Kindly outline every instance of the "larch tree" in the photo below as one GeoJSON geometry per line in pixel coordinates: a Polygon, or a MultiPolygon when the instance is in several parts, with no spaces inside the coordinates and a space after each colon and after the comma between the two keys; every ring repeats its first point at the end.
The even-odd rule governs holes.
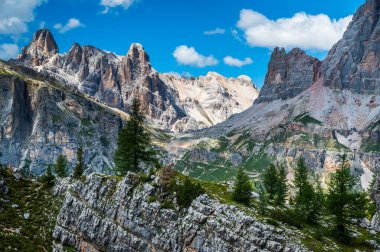
{"type": "Polygon", "coordinates": [[[132,104],[130,108],[130,117],[124,128],[119,132],[119,136],[117,144],[117,149],[115,153],[115,170],[116,174],[121,175],[125,175],[128,171],[132,171],[137,172],[142,168],[141,165],[143,163],[147,164],[152,163],[157,163],[157,160],[155,158],[155,153],[152,148],[152,142],[151,144],[150,134],[146,130],[144,126],[145,117],[142,111],[140,101],[135,98],[132,100],[132,104]]]}
{"type": "Polygon", "coordinates": [[[250,203],[252,188],[252,186],[250,182],[249,176],[245,173],[243,168],[239,168],[236,178],[233,190],[232,198],[236,201],[247,205],[250,203]]]}

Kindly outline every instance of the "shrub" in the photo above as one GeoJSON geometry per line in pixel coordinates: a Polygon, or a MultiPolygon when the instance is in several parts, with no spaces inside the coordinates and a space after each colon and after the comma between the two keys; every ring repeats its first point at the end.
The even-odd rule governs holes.
{"type": "Polygon", "coordinates": [[[183,184],[174,184],[173,186],[176,193],[178,204],[182,207],[189,207],[194,199],[200,195],[205,193],[204,189],[202,187],[199,183],[193,182],[190,178],[186,177],[183,182],[183,184]]]}

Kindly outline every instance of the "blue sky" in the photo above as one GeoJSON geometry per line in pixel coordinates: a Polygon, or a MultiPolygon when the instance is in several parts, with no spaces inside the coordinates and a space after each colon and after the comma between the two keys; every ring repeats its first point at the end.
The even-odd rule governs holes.
{"type": "Polygon", "coordinates": [[[204,75],[209,71],[215,71],[229,77],[249,75],[260,88],[264,80],[271,50],[276,45],[289,49],[295,46],[301,47],[314,56],[323,58],[331,45],[338,40],[355,10],[365,1],[363,0],[208,0],[176,1],[172,0],[52,0],[6,0],[0,4],[0,58],[13,57],[31,39],[34,31],[42,26],[51,30],[60,48],[60,52],[66,52],[75,41],[83,45],[94,45],[98,48],[114,52],[119,55],[125,55],[131,43],[136,42],[142,43],[150,57],[153,67],[160,72],[190,73],[195,76],[204,75]]]}

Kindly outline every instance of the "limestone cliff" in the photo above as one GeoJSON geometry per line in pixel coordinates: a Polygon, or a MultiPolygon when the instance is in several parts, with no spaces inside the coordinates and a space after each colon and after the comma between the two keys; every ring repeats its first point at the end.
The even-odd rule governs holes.
{"type": "Polygon", "coordinates": [[[308,55],[303,51],[299,49],[293,49],[287,54],[283,48],[275,48],[271,56],[264,84],[260,92],[259,98],[256,102],[272,101],[278,99],[288,99],[296,96],[310,87],[320,76],[320,70],[321,62],[317,59],[308,55]]]}
{"type": "Polygon", "coordinates": [[[63,154],[67,157],[70,167],[75,162],[77,147],[83,146],[89,173],[92,169],[105,171],[113,165],[113,155],[117,133],[122,124],[121,114],[91,100],[74,90],[67,89],[45,76],[39,75],[33,71],[21,70],[17,67],[1,63],[0,81],[1,85],[0,96],[1,113],[0,118],[0,163],[17,167],[26,175],[32,174],[39,175],[44,172],[48,165],[54,163],[59,154],[63,154]]]}
{"type": "Polygon", "coordinates": [[[297,239],[289,235],[290,231],[285,228],[275,228],[246,214],[234,206],[224,205],[206,195],[202,195],[195,199],[188,209],[173,209],[163,208],[160,203],[154,200],[160,192],[157,179],[151,183],[139,183],[135,174],[131,173],[121,181],[94,174],[88,177],[85,182],[62,182],[56,189],[56,194],[65,194],[65,200],[57,219],[57,223],[52,236],[57,240],[56,250],[60,251],[62,245],[74,247],[79,251],[211,251],[302,251],[303,246],[297,245],[297,239]]]}

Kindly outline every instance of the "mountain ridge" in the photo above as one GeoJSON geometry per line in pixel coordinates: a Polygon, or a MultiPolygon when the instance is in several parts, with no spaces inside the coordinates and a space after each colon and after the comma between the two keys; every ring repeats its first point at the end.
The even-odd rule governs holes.
{"type": "MultiPolygon", "coordinates": [[[[173,131],[181,131],[192,130],[212,126],[225,120],[233,114],[247,109],[258,95],[258,89],[252,84],[245,88],[243,102],[238,95],[232,95],[239,88],[232,85],[227,89],[220,82],[214,82],[213,92],[207,96],[207,91],[200,90],[206,93],[206,99],[225,93],[231,93],[231,99],[225,99],[229,104],[215,102],[212,106],[224,106],[224,113],[218,118],[209,119],[210,113],[204,113],[205,108],[201,106],[193,109],[197,115],[195,118],[187,114],[184,102],[179,99],[178,88],[186,80],[172,78],[168,84],[161,79],[168,74],[161,74],[154,70],[149,61],[149,56],[141,44],[133,42],[125,56],[118,56],[113,53],[104,51],[92,46],[81,46],[75,42],[67,53],[59,54],[52,34],[47,30],[38,30],[30,45],[26,46],[19,58],[19,62],[38,71],[42,71],[54,76],[62,82],[68,85],[77,86],[79,90],[110,106],[123,110],[127,112],[131,97],[135,96],[140,98],[145,111],[155,126],[173,131]],[[43,49],[50,46],[57,49],[51,50],[43,49]],[[249,102],[246,101],[248,96],[249,102]]],[[[226,78],[220,81],[247,82],[239,78],[226,78]]],[[[209,87],[207,83],[201,85],[209,87]]]]}

